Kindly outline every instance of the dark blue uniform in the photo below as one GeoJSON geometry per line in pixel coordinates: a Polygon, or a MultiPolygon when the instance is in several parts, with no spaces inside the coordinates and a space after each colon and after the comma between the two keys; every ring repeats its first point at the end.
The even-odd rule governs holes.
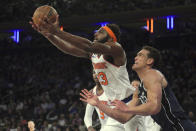
{"type": "MultiPolygon", "coordinates": [[[[161,110],[158,114],[150,116],[154,119],[154,121],[161,126],[162,130],[163,131],[196,131],[196,126],[190,121],[182,108],[178,102],[174,94],[168,85],[167,87],[162,89],[162,99],[161,110]]],[[[147,91],[144,87],[143,83],[141,83],[138,89],[139,89],[138,99],[139,98],[141,102],[142,103],[146,103],[147,99],[147,91]]]]}

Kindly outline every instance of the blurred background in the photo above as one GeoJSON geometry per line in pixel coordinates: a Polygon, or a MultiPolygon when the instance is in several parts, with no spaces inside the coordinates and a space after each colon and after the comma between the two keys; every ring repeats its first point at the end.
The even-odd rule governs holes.
{"type": "MultiPolygon", "coordinates": [[[[93,34],[99,27],[109,23],[115,23],[119,25],[122,33],[120,42],[127,53],[128,62],[127,66],[131,80],[137,76],[130,68],[137,51],[144,45],[150,45],[156,47],[161,51],[163,59],[163,65],[160,70],[164,73],[168,80],[179,101],[192,121],[196,122],[196,105],[194,101],[196,101],[196,0],[101,0],[22,0],[8,0],[6,1],[1,1],[0,10],[0,58],[1,62],[0,67],[0,131],[24,131],[28,130],[27,123],[30,119],[34,121],[38,130],[47,131],[86,131],[83,120],[85,108],[85,103],[79,102],[79,94],[80,90],[85,88],[90,89],[95,85],[92,78],[91,69],[92,69],[90,60],[74,57],[61,52],[42,36],[32,29],[29,23],[34,12],[37,7],[47,4],[52,6],[56,9],[60,16],[60,24],[62,29],[71,33],[93,40],[93,34]]],[[[93,117],[95,128],[99,129],[100,125],[95,113],[93,117]]]]}

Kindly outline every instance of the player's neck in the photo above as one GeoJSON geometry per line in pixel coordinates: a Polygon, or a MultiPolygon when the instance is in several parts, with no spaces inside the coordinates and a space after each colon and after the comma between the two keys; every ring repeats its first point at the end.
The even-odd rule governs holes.
{"type": "Polygon", "coordinates": [[[141,69],[140,69],[136,71],[138,76],[139,76],[140,80],[143,80],[145,76],[145,74],[151,69],[149,68],[143,68],[141,69]]]}
{"type": "Polygon", "coordinates": [[[96,87],[96,93],[98,96],[102,95],[104,91],[103,90],[100,84],[96,85],[97,89],[96,87]]]}

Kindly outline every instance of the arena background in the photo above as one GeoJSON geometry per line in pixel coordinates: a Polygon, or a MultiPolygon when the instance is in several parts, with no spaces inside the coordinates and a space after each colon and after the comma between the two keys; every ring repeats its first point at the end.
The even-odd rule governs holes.
{"type": "MultiPolygon", "coordinates": [[[[84,88],[91,89],[94,85],[91,72],[91,62],[86,59],[78,58],[62,53],[42,36],[32,29],[29,23],[35,9],[40,6],[47,4],[52,6],[56,9],[60,16],[60,24],[64,30],[69,32],[92,40],[94,31],[99,27],[107,23],[115,23],[119,25],[122,32],[121,39],[121,43],[127,53],[128,63],[127,67],[129,71],[130,80],[136,77],[135,73],[130,68],[137,51],[144,45],[151,45],[161,50],[163,58],[163,65],[160,70],[165,74],[173,90],[179,101],[192,121],[196,122],[196,118],[194,114],[196,113],[196,17],[196,0],[96,0],[15,0],[1,1],[0,8],[0,98],[0,130],[3,131],[24,131],[28,130],[27,123],[30,119],[35,122],[37,130],[50,131],[64,130],[69,131],[86,131],[83,120],[85,108],[85,104],[79,101],[79,91],[84,88]]],[[[95,113],[94,118],[94,126],[98,129],[100,125],[95,113]]]]}

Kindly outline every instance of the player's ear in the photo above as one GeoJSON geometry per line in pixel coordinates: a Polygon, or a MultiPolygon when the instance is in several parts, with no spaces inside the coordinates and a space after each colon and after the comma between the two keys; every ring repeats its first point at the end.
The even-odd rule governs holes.
{"type": "Polygon", "coordinates": [[[154,63],[154,59],[152,58],[148,58],[147,60],[147,64],[150,65],[152,65],[154,63]]]}

